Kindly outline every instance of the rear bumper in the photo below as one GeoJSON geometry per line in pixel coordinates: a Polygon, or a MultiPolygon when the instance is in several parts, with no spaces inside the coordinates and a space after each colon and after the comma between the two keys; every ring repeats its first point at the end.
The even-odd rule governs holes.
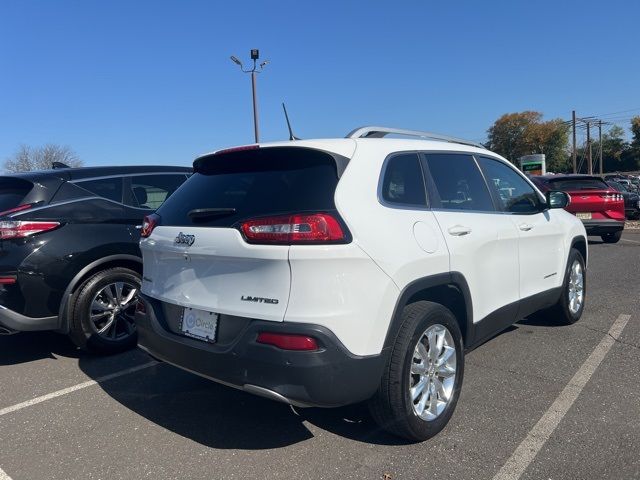
{"type": "Polygon", "coordinates": [[[174,333],[168,329],[161,302],[142,294],[141,299],[147,309],[145,313],[137,312],[136,316],[139,338],[139,346],[155,358],[218,382],[256,394],[297,406],[335,407],[359,402],[370,398],[378,388],[385,359],[383,354],[363,357],[352,355],[329,329],[318,325],[250,320],[232,341],[224,344],[210,344],[174,333]],[[315,338],[320,346],[320,350],[312,352],[288,351],[256,342],[257,334],[262,331],[309,335],[315,338]]]}
{"type": "Polygon", "coordinates": [[[0,305],[0,326],[8,331],[4,333],[14,333],[20,331],[29,331],[54,330],[59,328],[58,321],[58,316],[54,316],[37,318],[28,317],[0,305]]]}
{"type": "Polygon", "coordinates": [[[625,225],[625,221],[609,220],[583,220],[584,227],[588,235],[599,235],[613,233],[623,230],[625,225]]]}

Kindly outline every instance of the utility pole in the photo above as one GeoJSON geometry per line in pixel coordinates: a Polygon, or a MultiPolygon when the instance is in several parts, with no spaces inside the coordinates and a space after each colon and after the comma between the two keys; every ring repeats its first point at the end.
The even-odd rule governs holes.
{"type": "Polygon", "coordinates": [[[573,140],[572,157],[573,173],[575,174],[576,173],[577,165],[576,166],[577,161],[576,140],[576,113],[574,109],[572,112],[572,138],[573,140]]]}
{"type": "Polygon", "coordinates": [[[592,153],[591,143],[590,132],[590,122],[588,121],[586,122],[587,132],[587,146],[588,152],[587,150],[588,160],[588,174],[591,175],[593,174],[592,153]]]}
{"type": "Polygon", "coordinates": [[[603,154],[602,133],[602,120],[599,120],[598,124],[599,134],[599,174],[603,176],[603,154]]]}
{"type": "Polygon", "coordinates": [[[259,49],[252,49],[250,53],[253,66],[251,69],[245,69],[241,61],[234,56],[230,57],[233,62],[237,64],[244,73],[251,73],[253,109],[254,131],[255,143],[259,143],[258,109],[257,98],[257,87],[256,78],[257,74],[262,72],[264,67],[270,62],[264,61],[257,66],[257,61],[259,58],[259,49]]]}

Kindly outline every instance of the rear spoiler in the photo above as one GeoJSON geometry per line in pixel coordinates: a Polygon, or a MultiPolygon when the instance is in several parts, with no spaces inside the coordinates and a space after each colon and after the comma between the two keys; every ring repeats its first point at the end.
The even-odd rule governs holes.
{"type": "Polygon", "coordinates": [[[233,166],[233,162],[251,157],[264,159],[264,165],[268,167],[269,157],[278,156],[292,156],[299,157],[301,162],[304,160],[304,156],[330,156],[335,162],[338,179],[342,175],[349,161],[347,157],[328,151],[313,148],[297,146],[285,146],[261,147],[258,145],[246,145],[248,146],[237,147],[221,150],[197,158],[193,163],[194,173],[210,173],[215,170],[221,173],[230,172],[234,172],[233,166]]]}

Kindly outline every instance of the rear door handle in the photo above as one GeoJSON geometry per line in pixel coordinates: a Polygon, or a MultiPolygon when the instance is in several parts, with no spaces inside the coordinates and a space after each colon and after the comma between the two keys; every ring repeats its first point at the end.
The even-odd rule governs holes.
{"type": "Polygon", "coordinates": [[[448,229],[449,234],[453,236],[462,236],[470,234],[473,230],[471,228],[460,225],[456,225],[451,227],[448,229]]]}
{"type": "Polygon", "coordinates": [[[529,231],[533,229],[534,228],[533,225],[527,224],[528,223],[524,223],[519,225],[519,229],[522,231],[529,231]]]}

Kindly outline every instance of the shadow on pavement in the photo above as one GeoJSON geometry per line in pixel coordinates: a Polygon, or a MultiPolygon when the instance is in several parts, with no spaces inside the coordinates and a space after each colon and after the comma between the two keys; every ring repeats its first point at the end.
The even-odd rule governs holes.
{"type": "Polygon", "coordinates": [[[537,312],[524,319],[518,321],[516,325],[530,326],[551,327],[567,327],[568,325],[564,324],[560,321],[554,317],[552,313],[541,311],[542,312],[537,312]]]}
{"type": "MultiPolygon", "coordinates": [[[[357,405],[333,409],[298,409],[215,383],[166,364],[159,364],[139,372],[99,384],[103,391],[130,410],[163,428],[208,447],[222,449],[270,449],[288,446],[310,439],[314,436],[312,425],[341,436],[368,443],[390,445],[405,444],[403,440],[381,431],[369,416],[365,405],[357,405]]],[[[87,364],[88,359],[80,358],[79,364],[81,369],[91,376],[91,366],[87,364]]]]}
{"type": "Polygon", "coordinates": [[[12,335],[0,335],[0,365],[14,365],[33,361],[46,358],[55,359],[54,355],[72,358],[78,358],[83,354],[65,336],[51,332],[24,332],[12,335]]]}

